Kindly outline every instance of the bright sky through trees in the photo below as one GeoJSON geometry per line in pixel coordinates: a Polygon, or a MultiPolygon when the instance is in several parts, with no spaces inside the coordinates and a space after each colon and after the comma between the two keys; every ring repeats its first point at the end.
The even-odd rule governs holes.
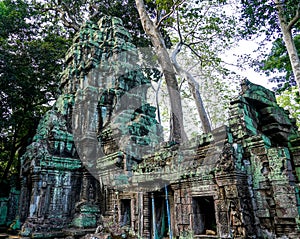
{"type": "MultiPolygon", "coordinates": [[[[259,52],[255,52],[259,46],[259,42],[257,42],[254,40],[241,40],[236,47],[229,50],[222,56],[223,60],[232,65],[227,67],[241,75],[242,77],[246,77],[252,82],[263,86],[269,89],[272,89],[275,85],[267,80],[271,77],[267,77],[265,74],[258,72],[255,71],[254,68],[247,65],[244,65],[244,69],[238,66],[234,66],[234,65],[238,65],[239,61],[240,61],[239,56],[244,56],[248,55],[253,58],[257,57],[260,53],[259,52]]],[[[271,47],[271,41],[266,48],[264,53],[266,53],[270,51],[271,47]]]]}

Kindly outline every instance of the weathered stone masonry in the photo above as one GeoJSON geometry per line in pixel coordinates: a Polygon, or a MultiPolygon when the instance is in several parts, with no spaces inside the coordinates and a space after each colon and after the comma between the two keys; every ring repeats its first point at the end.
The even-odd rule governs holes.
{"type": "Polygon", "coordinates": [[[231,102],[230,117],[227,126],[221,127],[208,134],[200,135],[180,145],[170,142],[162,143],[161,127],[155,119],[155,108],[147,104],[146,95],[150,83],[136,63],[138,55],[135,46],[130,43],[131,37],[123,27],[120,19],[104,17],[97,23],[87,22],[76,36],[66,58],[67,67],[61,75],[61,95],[53,107],[40,122],[35,138],[22,159],[22,187],[20,199],[19,218],[23,226],[20,234],[25,238],[38,238],[79,237],[97,231],[94,236],[100,238],[110,235],[128,235],[145,238],[168,238],[172,232],[173,239],[182,236],[228,238],[255,238],[287,236],[291,238],[299,238],[299,209],[300,137],[294,122],[283,109],[278,106],[273,92],[244,80],[240,96],[231,102]]]}

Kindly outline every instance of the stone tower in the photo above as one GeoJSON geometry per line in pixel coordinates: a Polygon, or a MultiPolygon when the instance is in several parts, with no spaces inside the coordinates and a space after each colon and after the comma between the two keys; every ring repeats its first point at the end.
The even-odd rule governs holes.
{"type": "Polygon", "coordinates": [[[85,23],[75,37],[72,45],[65,57],[65,70],[60,74],[61,84],[61,94],[51,109],[46,114],[40,122],[33,141],[22,158],[22,188],[20,214],[20,219],[23,224],[21,235],[35,237],[59,237],[78,233],[83,235],[90,230],[94,231],[99,222],[101,213],[103,182],[99,183],[95,178],[96,158],[115,152],[120,152],[121,161],[113,162],[118,167],[126,165],[125,171],[141,161],[140,155],[148,150],[161,140],[161,128],[155,119],[155,109],[146,102],[147,90],[150,85],[150,80],[145,77],[137,63],[138,55],[136,47],[131,43],[131,36],[124,28],[120,19],[109,17],[104,17],[96,23],[90,22],[85,23]]]}

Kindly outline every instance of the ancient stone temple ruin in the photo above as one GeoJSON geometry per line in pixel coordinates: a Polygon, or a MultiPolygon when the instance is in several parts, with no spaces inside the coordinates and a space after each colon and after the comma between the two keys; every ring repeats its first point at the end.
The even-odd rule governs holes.
{"type": "Polygon", "coordinates": [[[232,100],[228,125],[215,129],[212,133],[199,135],[185,143],[163,142],[162,128],[155,119],[155,108],[147,103],[147,92],[150,82],[138,65],[138,53],[120,19],[104,16],[98,23],[87,22],[76,35],[65,59],[66,67],[61,76],[61,94],[52,108],[41,121],[33,141],[22,158],[22,185],[18,217],[22,224],[20,235],[24,238],[79,238],[83,236],[90,238],[272,238],[284,236],[291,238],[299,238],[299,216],[300,138],[294,121],[288,117],[288,113],[278,106],[274,95],[271,91],[247,81],[243,82],[240,96],[232,100]]]}

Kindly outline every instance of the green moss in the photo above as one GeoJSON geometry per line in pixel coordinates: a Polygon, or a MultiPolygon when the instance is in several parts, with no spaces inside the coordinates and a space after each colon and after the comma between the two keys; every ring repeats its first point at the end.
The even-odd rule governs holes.
{"type": "Polygon", "coordinates": [[[267,149],[271,147],[271,142],[270,138],[263,134],[261,136],[266,148],[267,148],[267,149]]]}
{"type": "Polygon", "coordinates": [[[262,174],[263,165],[258,156],[254,155],[252,155],[251,158],[251,169],[252,175],[253,189],[259,189],[260,187],[260,182],[265,181],[265,177],[262,174]]]}
{"type": "Polygon", "coordinates": [[[7,216],[8,208],[7,209],[8,202],[8,198],[4,197],[0,198],[0,225],[6,225],[7,216]]]}
{"type": "Polygon", "coordinates": [[[277,149],[278,148],[271,148],[266,151],[268,152],[267,155],[268,155],[270,172],[269,172],[268,176],[271,181],[275,180],[284,182],[288,180],[286,176],[284,175],[283,170],[286,166],[286,161],[287,159],[282,155],[282,151],[277,149]]]}
{"type": "Polygon", "coordinates": [[[233,143],[233,137],[232,133],[228,132],[227,133],[227,139],[229,143],[233,143]]]}
{"type": "Polygon", "coordinates": [[[64,158],[52,156],[46,156],[45,158],[41,160],[40,165],[40,166],[48,168],[51,168],[59,170],[69,170],[73,171],[78,169],[82,167],[82,162],[78,159],[68,158],[64,158]]]}
{"type": "Polygon", "coordinates": [[[236,169],[244,171],[245,170],[242,163],[243,155],[244,151],[243,153],[243,146],[240,144],[236,144],[235,151],[235,165],[236,169]]]}
{"type": "Polygon", "coordinates": [[[257,135],[257,129],[256,129],[257,127],[253,119],[247,115],[244,115],[244,119],[245,121],[246,127],[249,131],[251,133],[254,135],[257,135]]]}

